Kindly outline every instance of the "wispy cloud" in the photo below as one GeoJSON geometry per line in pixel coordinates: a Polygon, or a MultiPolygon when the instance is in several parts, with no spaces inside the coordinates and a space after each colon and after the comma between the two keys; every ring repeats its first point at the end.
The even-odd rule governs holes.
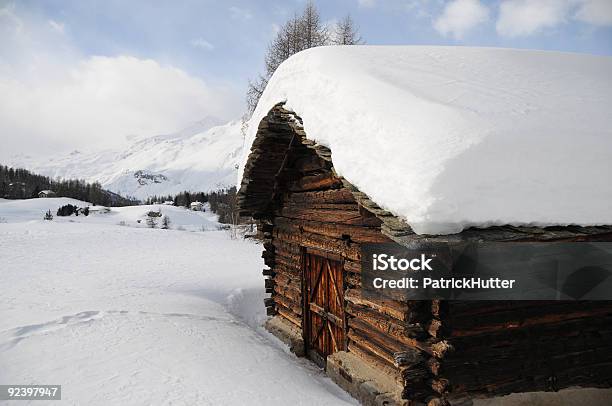
{"type": "Polygon", "coordinates": [[[215,48],[213,44],[203,38],[195,38],[190,41],[190,43],[193,47],[208,51],[210,51],[214,49],[215,48]]]}
{"type": "Polygon", "coordinates": [[[233,6],[229,8],[230,16],[234,19],[242,20],[244,21],[252,19],[253,17],[252,13],[247,9],[234,6],[233,6]]]}
{"type": "Polygon", "coordinates": [[[371,8],[375,6],[376,4],[376,0],[358,0],[358,3],[359,7],[366,8],[371,8]]]}
{"type": "Polygon", "coordinates": [[[49,20],[48,22],[52,29],[53,29],[58,32],[63,34],[65,31],[65,24],[58,22],[54,20],[49,20]]]}
{"type": "Polygon", "coordinates": [[[600,26],[612,26],[612,1],[608,0],[582,0],[574,16],[578,20],[590,24],[600,26]]]}

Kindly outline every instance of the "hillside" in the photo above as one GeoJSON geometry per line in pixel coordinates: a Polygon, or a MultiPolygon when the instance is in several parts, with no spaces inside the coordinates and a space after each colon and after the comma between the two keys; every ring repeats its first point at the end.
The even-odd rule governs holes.
{"type": "Polygon", "coordinates": [[[202,122],[173,134],[134,139],[128,148],[121,150],[91,151],[87,152],[77,151],[59,157],[36,157],[23,154],[14,156],[8,161],[9,166],[22,167],[52,177],[83,179],[89,182],[99,181],[104,188],[125,196],[133,196],[142,200],[152,195],[162,195],[175,194],[184,190],[197,191],[209,191],[233,185],[236,177],[236,171],[243,144],[240,121],[234,121],[226,124],[210,127],[208,122],[202,122]]]}

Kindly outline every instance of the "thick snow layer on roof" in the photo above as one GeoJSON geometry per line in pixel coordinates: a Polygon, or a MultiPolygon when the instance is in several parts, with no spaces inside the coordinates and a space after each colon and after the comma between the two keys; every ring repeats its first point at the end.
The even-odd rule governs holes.
{"type": "Polygon", "coordinates": [[[451,234],[470,226],[511,225],[587,225],[612,224],[612,58],[564,53],[490,48],[409,46],[337,46],[312,49],[296,54],[281,65],[270,81],[249,124],[245,153],[255,138],[258,123],[277,102],[286,101],[285,107],[302,117],[307,137],[331,149],[334,166],[338,172],[382,207],[403,218],[420,234],[451,234]]]}

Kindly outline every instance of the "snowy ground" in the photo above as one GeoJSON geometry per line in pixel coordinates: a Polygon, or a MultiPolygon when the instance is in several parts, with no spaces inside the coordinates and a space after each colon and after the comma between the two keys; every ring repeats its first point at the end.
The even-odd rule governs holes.
{"type": "Polygon", "coordinates": [[[99,405],[158,405],[230,405],[253,404],[280,405],[319,405],[354,404],[352,400],[310,363],[296,358],[261,328],[263,315],[260,247],[251,242],[230,239],[225,231],[199,231],[202,225],[214,226],[214,218],[205,213],[195,213],[179,208],[162,206],[162,210],[186,231],[148,229],[135,222],[149,208],[139,207],[115,209],[107,215],[73,217],[43,221],[42,214],[49,207],[53,212],[67,199],[35,199],[24,201],[0,200],[0,248],[2,288],[0,299],[0,384],[62,384],[62,401],[50,404],[99,405]],[[118,226],[120,220],[131,226],[118,226]]]}

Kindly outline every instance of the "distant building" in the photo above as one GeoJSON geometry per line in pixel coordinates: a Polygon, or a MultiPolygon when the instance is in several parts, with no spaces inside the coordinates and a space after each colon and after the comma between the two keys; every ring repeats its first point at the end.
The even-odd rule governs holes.
{"type": "Polygon", "coordinates": [[[111,209],[109,207],[101,206],[89,206],[89,213],[92,214],[103,214],[110,213],[111,209]]]}
{"type": "Polygon", "coordinates": [[[172,205],[175,203],[171,200],[166,200],[168,201],[164,201],[163,204],[166,205],[172,205]]]}
{"type": "Polygon", "coordinates": [[[194,211],[203,211],[204,209],[204,205],[203,203],[198,201],[195,201],[190,204],[190,209],[194,211]]]}
{"type": "Polygon", "coordinates": [[[38,193],[38,197],[41,198],[46,198],[55,197],[57,196],[55,192],[51,190],[43,190],[38,193]]]}

